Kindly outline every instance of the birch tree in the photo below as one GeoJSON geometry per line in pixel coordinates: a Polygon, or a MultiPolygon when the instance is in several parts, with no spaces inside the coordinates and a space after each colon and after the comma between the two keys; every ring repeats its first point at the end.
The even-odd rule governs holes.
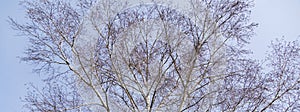
{"type": "Polygon", "coordinates": [[[82,0],[74,1],[52,0],[42,0],[38,1],[22,1],[26,11],[27,22],[23,24],[11,18],[10,22],[13,28],[19,31],[21,35],[29,39],[30,45],[25,52],[26,56],[22,60],[36,65],[35,71],[44,77],[45,87],[32,86],[24,100],[26,108],[32,111],[259,111],[272,110],[276,111],[287,110],[298,110],[298,93],[297,64],[298,48],[296,44],[286,46],[281,44],[272,44],[274,51],[267,59],[274,69],[269,72],[264,71],[261,63],[248,58],[250,51],[244,49],[244,45],[248,43],[253,33],[253,28],[258,25],[249,21],[249,16],[254,2],[247,0],[189,0],[188,10],[181,10],[170,2],[154,1],[148,3],[130,4],[126,1],[108,0],[82,0]],[[290,65],[290,61],[296,62],[290,65]]]}

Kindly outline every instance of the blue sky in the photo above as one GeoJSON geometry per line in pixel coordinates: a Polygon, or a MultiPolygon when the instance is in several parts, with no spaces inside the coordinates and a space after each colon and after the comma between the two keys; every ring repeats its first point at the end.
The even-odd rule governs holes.
{"type": "Polygon", "coordinates": [[[20,102],[20,97],[26,93],[26,89],[24,84],[31,81],[35,81],[37,75],[33,75],[31,72],[31,67],[25,63],[21,63],[17,56],[22,56],[23,51],[25,50],[25,46],[28,45],[25,38],[20,37],[16,36],[16,32],[11,29],[7,21],[9,16],[16,18],[21,22],[23,17],[23,10],[18,4],[18,0],[2,0],[0,4],[0,35],[1,33],[0,40],[0,111],[7,112],[19,112],[22,106],[20,102]]]}
{"type": "MultiPolygon", "coordinates": [[[[7,22],[8,16],[15,18],[22,23],[24,16],[24,9],[18,5],[18,0],[2,0],[0,4],[0,70],[0,111],[7,112],[17,112],[21,111],[22,105],[20,98],[26,94],[26,86],[23,84],[30,82],[39,82],[36,80],[39,80],[38,75],[31,72],[32,66],[20,61],[17,57],[22,56],[22,54],[28,44],[25,38],[16,36],[16,31],[12,30],[7,22]]],[[[260,24],[255,30],[256,34],[252,39],[249,47],[253,50],[254,54],[254,58],[260,58],[264,57],[264,55],[271,40],[285,36],[287,40],[292,40],[299,39],[300,31],[300,0],[256,0],[256,5],[253,9],[252,20],[260,24]]]]}
{"type": "Polygon", "coordinates": [[[255,31],[256,35],[252,38],[250,47],[253,51],[256,58],[260,58],[264,57],[264,55],[271,40],[274,40],[274,38],[280,38],[284,36],[287,40],[291,40],[300,39],[300,0],[255,0],[256,5],[255,6],[252,13],[252,20],[258,23],[259,23],[259,25],[256,29],[255,31]]]}

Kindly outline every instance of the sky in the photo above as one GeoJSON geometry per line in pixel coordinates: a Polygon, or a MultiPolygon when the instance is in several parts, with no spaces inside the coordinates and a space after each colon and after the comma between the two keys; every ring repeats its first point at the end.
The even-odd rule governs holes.
{"type": "MultiPolygon", "coordinates": [[[[23,37],[16,36],[17,32],[11,29],[7,21],[8,17],[12,17],[16,19],[20,22],[24,22],[24,8],[18,5],[18,0],[1,0],[0,3],[0,68],[0,111],[7,112],[20,112],[22,108],[22,103],[20,97],[26,96],[26,88],[25,84],[31,82],[38,82],[39,78],[37,74],[32,73],[33,66],[20,61],[17,57],[22,56],[25,49],[29,44],[27,40],[23,37]]],[[[252,21],[256,22],[260,25],[255,29],[256,36],[252,37],[251,43],[248,47],[253,51],[253,58],[259,59],[263,58],[270,42],[276,38],[280,38],[284,36],[287,40],[291,40],[300,39],[300,0],[256,0],[251,17],[252,21]]]]}
{"type": "Polygon", "coordinates": [[[256,35],[252,38],[250,46],[250,49],[252,49],[254,53],[254,57],[258,59],[264,58],[266,50],[268,50],[268,45],[270,45],[271,40],[273,40],[276,38],[280,38],[284,37],[285,39],[290,41],[298,39],[300,39],[300,0],[255,0],[255,6],[252,11],[252,15],[251,17],[253,21],[258,23],[259,24],[257,28],[255,30],[256,35]]]}
{"type": "Polygon", "coordinates": [[[25,49],[28,44],[25,38],[17,36],[15,31],[11,29],[7,21],[9,16],[18,19],[18,21],[22,22],[22,18],[24,17],[23,8],[18,5],[18,0],[0,0],[0,35],[1,33],[0,40],[0,111],[5,112],[20,112],[22,106],[20,98],[26,94],[26,86],[23,85],[26,83],[35,81],[37,75],[32,74],[32,68],[27,64],[23,62],[21,64],[19,58],[16,57],[22,56],[25,49]]]}

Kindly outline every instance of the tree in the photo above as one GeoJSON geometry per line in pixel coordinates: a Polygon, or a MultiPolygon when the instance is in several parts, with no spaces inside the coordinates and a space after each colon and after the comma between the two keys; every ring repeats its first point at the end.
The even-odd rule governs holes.
{"type": "Polygon", "coordinates": [[[26,10],[27,23],[21,24],[12,19],[10,21],[13,28],[21,32],[21,35],[29,38],[30,44],[22,60],[37,65],[36,72],[44,74],[46,86],[42,89],[32,86],[24,100],[27,108],[33,111],[235,111],[298,110],[298,89],[297,69],[298,44],[273,44],[272,56],[266,59],[274,69],[268,72],[262,71],[263,67],[260,63],[247,57],[250,52],[242,47],[249,41],[253,33],[253,28],[257,25],[249,21],[250,9],[253,5],[251,1],[245,0],[189,0],[190,9],[186,11],[181,10],[170,4],[158,1],[152,1],[150,5],[143,3],[129,7],[128,1],[104,0],[99,1],[93,0],[79,0],[74,2],[59,0],[43,0],[39,1],[23,1],[22,3],[26,10]]]}

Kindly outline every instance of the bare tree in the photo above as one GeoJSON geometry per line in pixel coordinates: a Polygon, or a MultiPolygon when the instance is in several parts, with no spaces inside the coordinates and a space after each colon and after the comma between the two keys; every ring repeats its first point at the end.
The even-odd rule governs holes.
{"type": "Polygon", "coordinates": [[[269,71],[265,76],[265,86],[266,90],[265,93],[266,99],[264,100],[264,104],[261,107],[262,111],[267,111],[265,110],[272,111],[299,111],[299,93],[300,81],[299,72],[300,74],[299,68],[299,64],[300,48],[299,41],[294,41],[288,42],[283,39],[277,39],[276,41],[272,42],[271,47],[272,50],[269,52],[269,56],[267,58],[267,65],[271,67],[269,71]]]}
{"type": "Polygon", "coordinates": [[[47,82],[43,88],[41,89],[36,86],[32,84],[29,85],[30,88],[27,90],[29,90],[23,101],[27,103],[23,106],[26,108],[30,111],[35,112],[37,111],[42,112],[48,112],[53,111],[57,112],[66,111],[82,111],[86,112],[91,111],[89,108],[92,104],[87,105],[82,102],[84,102],[78,93],[76,88],[73,84],[69,83],[65,84],[61,84],[55,81],[56,82],[47,82]]]}
{"type": "Polygon", "coordinates": [[[46,85],[42,90],[33,85],[25,99],[25,107],[32,111],[268,111],[297,111],[299,106],[298,70],[299,46],[296,42],[283,42],[273,43],[271,52],[266,61],[270,68],[263,70],[264,66],[257,61],[248,58],[250,51],[243,48],[253,34],[253,28],[257,25],[249,22],[250,8],[254,5],[248,0],[189,0],[189,10],[182,10],[164,2],[154,1],[148,4],[144,3],[133,5],[126,1],[106,0],[79,0],[74,2],[59,0],[43,0],[39,1],[26,1],[22,2],[26,9],[28,22],[23,25],[11,19],[11,25],[30,41],[30,47],[25,51],[26,56],[21,60],[38,65],[35,71],[44,74],[46,85]]]}

